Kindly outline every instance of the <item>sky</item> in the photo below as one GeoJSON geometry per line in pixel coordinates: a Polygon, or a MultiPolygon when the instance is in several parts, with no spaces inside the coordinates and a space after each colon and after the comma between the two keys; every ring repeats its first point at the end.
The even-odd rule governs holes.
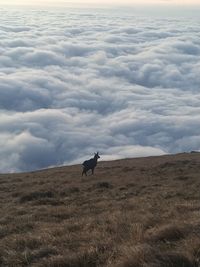
{"type": "Polygon", "coordinates": [[[33,9],[4,7],[0,9],[0,169],[0,173],[11,172],[31,171],[50,167],[81,163],[95,154],[98,150],[102,160],[108,160],[121,158],[159,155],[200,150],[200,93],[199,89],[200,79],[200,25],[199,12],[188,17],[185,12],[183,17],[165,12],[165,17],[159,13],[155,15],[141,16],[133,9],[128,14],[126,10],[118,11],[93,9],[91,13],[88,9],[60,9],[44,8],[40,10],[33,9]]]}
{"type": "MultiPolygon", "coordinates": [[[[57,0],[28,0],[30,1],[22,0],[1,0],[0,2],[4,4],[13,5],[64,5],[62,4],[71,5],[107,5],[108,1],[106,0],[75,0],[71,1],[57,0]]],[[[110,0],[109,5],[138,5],[146,4],[144,5],[159,4],[164,5],[168,4],[177,5],[200,5],[199,0],[110,0]]]]}

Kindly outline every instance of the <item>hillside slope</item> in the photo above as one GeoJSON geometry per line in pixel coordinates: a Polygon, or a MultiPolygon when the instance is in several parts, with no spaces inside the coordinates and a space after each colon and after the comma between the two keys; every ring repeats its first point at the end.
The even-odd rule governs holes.
{"type": "Polygon", "coordinates": [[[181,267],[200,266],[200,153],[183,154],[144,158],[119,160],[110,162],[99,162],[94,176],[81,177],[81,165],[50,169],[32,173],[0,175],[0,267],[15,267],[27,266],[38,267],[87,267],[99,266],[140,267],[144,266],[161,267],[181,267]]]}

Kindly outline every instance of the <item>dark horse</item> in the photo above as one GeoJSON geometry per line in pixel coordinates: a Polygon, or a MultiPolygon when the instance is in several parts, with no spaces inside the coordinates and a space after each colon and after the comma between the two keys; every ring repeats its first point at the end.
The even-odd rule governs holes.
{"type": "Polygon", "coordinates": [[[90,169],[92,170],[92,174],[94,174],[94,170],[97,164],[97,161],[100,157],[98,153],[98,152],[94,154],[94,158],[92,158],[83,162],[82,166],[83,165],[82,177],[84,173],[87,177],[87,173],[90,169]]]}

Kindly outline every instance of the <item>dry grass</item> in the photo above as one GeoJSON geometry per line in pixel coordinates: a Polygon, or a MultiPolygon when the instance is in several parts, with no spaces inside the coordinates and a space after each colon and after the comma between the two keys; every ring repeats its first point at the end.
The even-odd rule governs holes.
{"type": "Polygon", "coordinates": [[[200,153],[191,153],[169,156],[122,160],[110,162],[99,162],[94,176],[81,177],[81,166],[75,166],[59,168],[30,173],[7,175],[0,175],[0,267],[21,267],[25,266],[40,267],[128,267],[200,267],[200,181],[199,177],[200,163],[200,153]]]}

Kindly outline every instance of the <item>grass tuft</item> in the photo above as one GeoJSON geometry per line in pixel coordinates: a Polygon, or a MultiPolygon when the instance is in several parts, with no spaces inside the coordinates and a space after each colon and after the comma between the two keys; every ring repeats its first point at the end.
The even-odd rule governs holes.
{"type": "Polygon", "coordinates": [[[160,227],[154,228],[147,232],[147,239],[148,241],[159,242],[174,242],[184,238],[184,237],[186,233],[186,229],[184,229],[184,228],[174,224],[168,224],[170,225],[165,225],[160,227]]]}
{"type": "Polygon", "coordinates": [[[20,197],[20,203],[24,203],[27,202],[41,199],[46,198],[52,198],[54,197],[54,193],[50,191],[41,192],[37,191],[33,191],[35,192],[31,192],[20,197]]]}

